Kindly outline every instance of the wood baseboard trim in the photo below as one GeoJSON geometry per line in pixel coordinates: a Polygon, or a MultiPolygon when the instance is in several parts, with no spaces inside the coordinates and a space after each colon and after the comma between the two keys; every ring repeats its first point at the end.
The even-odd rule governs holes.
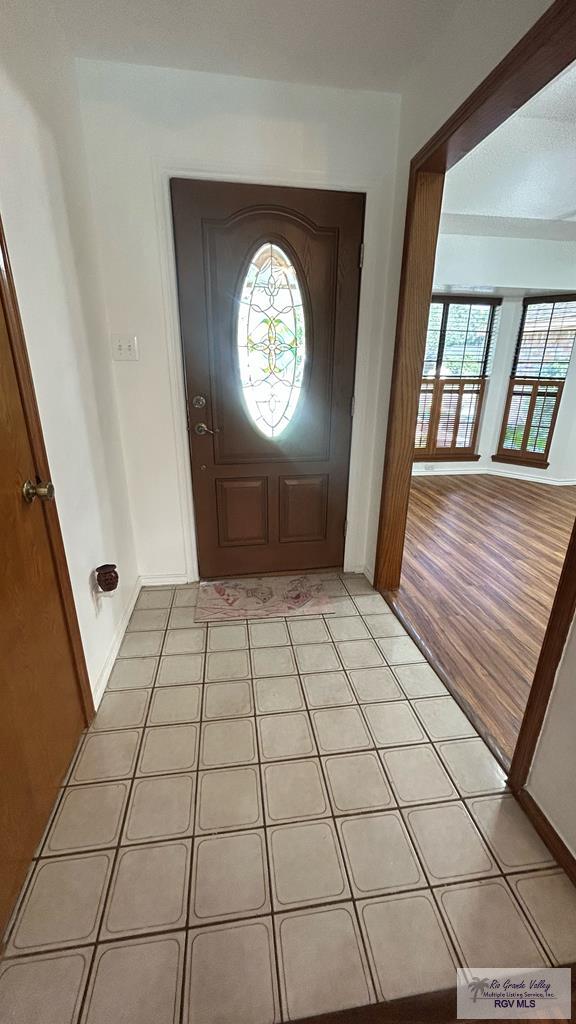
{"type": "Polygon", "coordinates": [[[526,789],[523,788],[513,793],[524,810],[536,830],[558,863],[564,870],[573,883],[576,884],[576,858],[561,838],[551,823],[532,796],[526,789]]]}
{"type": "Polygon", "coordinates": [[[496,463],[508,464],[544,470],[548,469],[550,463],[545,459],[541,460],[521,457],[509,456],[499,453],[501,454],[492,455],[491,460],[496,463]]]}

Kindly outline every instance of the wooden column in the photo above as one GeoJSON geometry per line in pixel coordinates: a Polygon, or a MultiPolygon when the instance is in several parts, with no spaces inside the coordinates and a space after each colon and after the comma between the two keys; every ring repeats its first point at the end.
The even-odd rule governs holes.
{"type": "Polygon", "coordinates": [[[412,171],[409,188],[401,288],[399,300],[395,347],[378,537],[375,585],[381,592],[399,587],[414,451],[414,440],[423,363],[444,179],[444,172],[412,171]]]}

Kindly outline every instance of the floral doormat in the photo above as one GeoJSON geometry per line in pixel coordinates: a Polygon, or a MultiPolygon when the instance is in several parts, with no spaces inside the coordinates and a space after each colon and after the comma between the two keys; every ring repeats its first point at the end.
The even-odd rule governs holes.
{"type": "Polygon", "coordinates": [[[246,579],[236,579],[200,583],[195,615],[195,621],[224,620],[294,615],[321,614],[329,610],[330,598],[326,593],[323,580],[319,577],[303,575],[299,576],[265,577],[246,579]]]}

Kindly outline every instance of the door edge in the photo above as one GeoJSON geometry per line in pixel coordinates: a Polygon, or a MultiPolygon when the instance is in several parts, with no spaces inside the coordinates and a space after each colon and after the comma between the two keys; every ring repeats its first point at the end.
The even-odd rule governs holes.
{"type": "MultiPolygon", "coordinates": [[[[3,224],[0,215],[0,298],[5,316],[8,336],[30,444],[36,469],[41,479],[50,480],[50,472],[25,338],[3,224]]],[[[87,669],[57,509],[54,503],[43,503],[43,511],[69,644],[76,675],[76,682],[79,690],[85,725],[89,725],[95,713],[93,698],[87,669]]]]}

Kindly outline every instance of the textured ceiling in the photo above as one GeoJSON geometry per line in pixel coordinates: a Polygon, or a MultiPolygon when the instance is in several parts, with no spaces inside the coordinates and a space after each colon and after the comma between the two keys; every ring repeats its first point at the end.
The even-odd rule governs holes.
{"type": "Polygon", "coordinates": [[[530,101],[519,112],[519,116],[563,121],[576,124],[576,63],[571,65],[530,101]]]}
{"type": "Polygon", "coordinates": [[[576,64],[574,64],[493,133],[471,153],[451,169],[447,176],[442,213],[481,217],[535,219],[550,221],[574,221],[576,214],[576,64]]]}
{"type": "MultiPolygon", "coordinates": [[[[53,0],[62,28],[76,57],[146,64],[293,82],[388,91],[397,91],[403,76],[430,54],[448,30],[448,22],[462,0],[257,0],[74,0],[53,0]]],[[[491,7],[496,0],[476,0],[491,7]]]]}

